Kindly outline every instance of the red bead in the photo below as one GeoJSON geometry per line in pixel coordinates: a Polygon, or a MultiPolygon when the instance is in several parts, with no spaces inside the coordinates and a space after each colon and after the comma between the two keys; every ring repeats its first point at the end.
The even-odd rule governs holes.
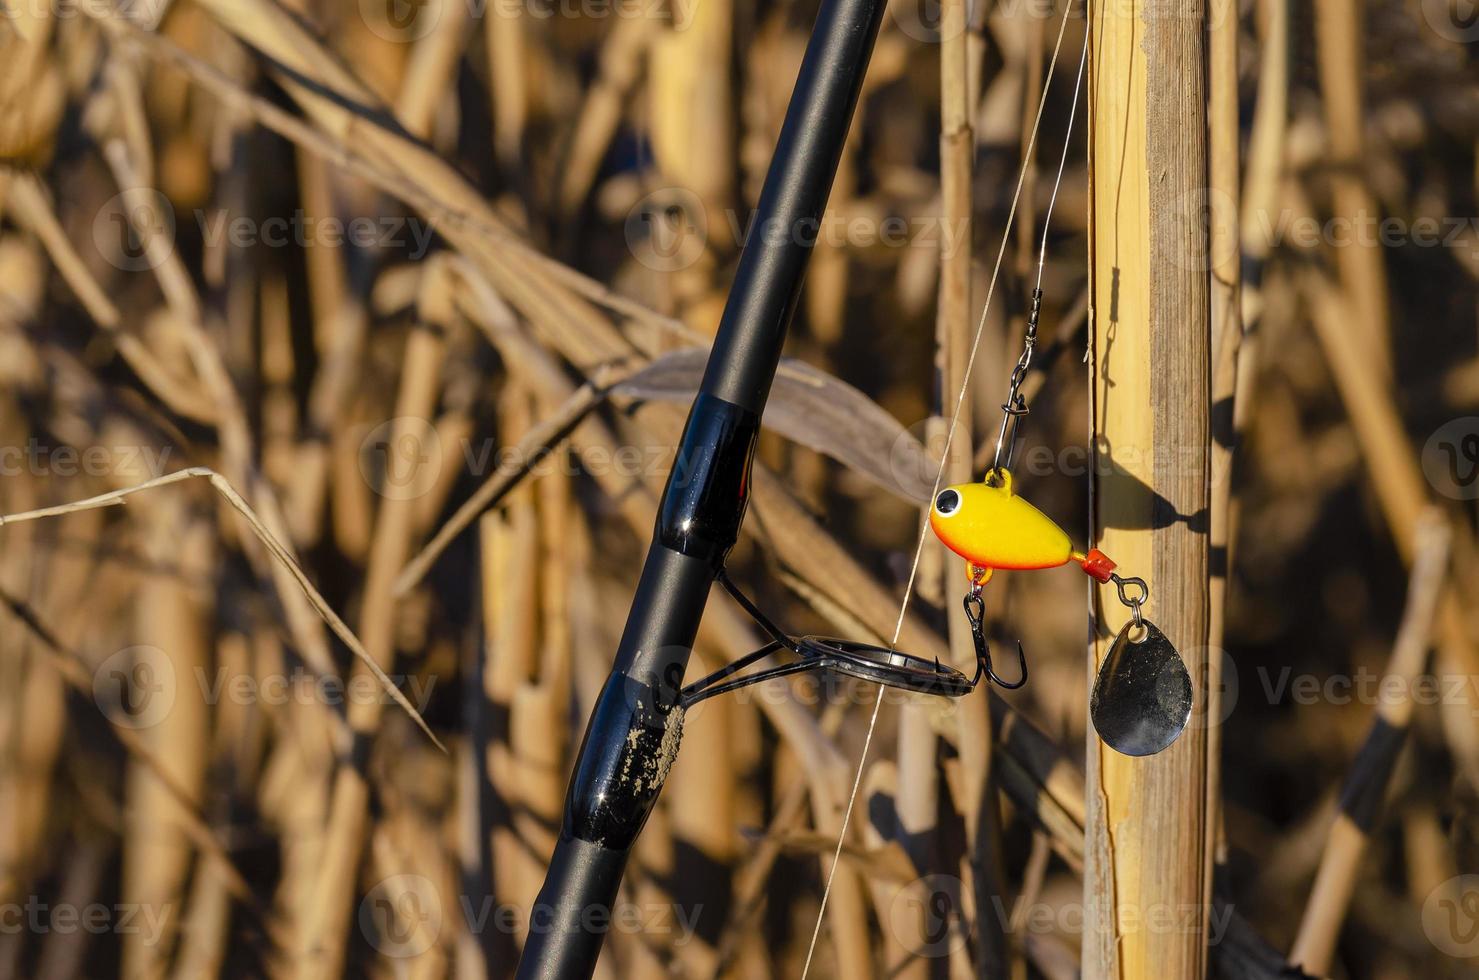
{"type": "Polygon", "coordinates": [[[1091,549],[1084,558],[1081,563],[1083,570],[1092,577],[1102,583],[1109,582],[1112,574],[1117,565],[1103,553],[1097,549],[1091,549]]]}

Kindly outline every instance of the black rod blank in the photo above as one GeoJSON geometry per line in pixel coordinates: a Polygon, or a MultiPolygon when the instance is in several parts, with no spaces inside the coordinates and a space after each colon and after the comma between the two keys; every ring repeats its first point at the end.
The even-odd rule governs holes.
{"type": "Polygon", "coordinates": [[[691,410],[613,668],[593,710],[569,786],[560,837],[535,907],[517,977],[566,980],[592,976],[630,849],[660,793],[681,737],[680,687],[709,590],[736,539],[748,498],[751,462],[763,412],[887,0],[823,0],[812,33],[697,398],[691,410]]]}

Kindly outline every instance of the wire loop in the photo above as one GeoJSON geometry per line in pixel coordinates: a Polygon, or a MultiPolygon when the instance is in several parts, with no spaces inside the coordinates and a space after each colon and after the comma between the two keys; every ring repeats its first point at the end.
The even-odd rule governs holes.
{"type": "Polygon", "coordinates": [[[1142,615],[1142,607],[1149,597],[1149,590],[1145,580],[1139,577],[1124,577],[1112,572],[1111,579],[1115,584],[1120,602],[1131,609],[1133,625],[1136,631],[1143,634],[1144,622],[1142,615]],[[1138,593],[1131,595],[1131,589],[1138,589],[1138,593]]]}

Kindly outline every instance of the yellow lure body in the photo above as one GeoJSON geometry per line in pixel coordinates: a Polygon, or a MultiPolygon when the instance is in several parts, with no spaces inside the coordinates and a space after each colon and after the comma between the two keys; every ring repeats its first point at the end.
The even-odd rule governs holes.
{"type": "Polygon", "coordinates": [[[1029,502],[1013,493],[1011,473],[1001,469],[999,486],[977,483],[955,485],[942,490],[931,507],[930,520],[932,530],[947,547],[967,561],[969,574],[975,582],[984,582],[993,569],[1027,570],[1055,567],[1073,560],[1083,562],[1085,556],[1075,553],[1069,535],[1029,502]]]}

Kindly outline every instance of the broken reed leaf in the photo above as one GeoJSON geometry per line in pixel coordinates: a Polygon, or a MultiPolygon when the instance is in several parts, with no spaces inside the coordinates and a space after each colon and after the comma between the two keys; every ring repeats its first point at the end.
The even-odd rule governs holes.
{"type": "MultiPolygon", "coordinates": [[[[821,370],[796,360],[783,358],[761,423],[765,428],[838,461],[903,500],[923,506],[931,497],[933,475],[938,467],[921,442],[884,409],[858,389],[821,370]]],[[[702,378],[708,351],[700,347],[666,354],[612,389],[612,394],[639,400],[691,403],[702,378]]]]}
{"type": "MultiPolygon", "coordinates": [[[[910,503],[924,505],[932,491],[931,476],[939,464],[928,457],[922,444],[883,409],[857,389],[816,368],[789,359],[782,361],[762,425],[785,437],[832,458],[910,503]]],[[[482,513],[496,505],[530,473],[532,465],[570,433],[585,416],[612,395],[638,400],[690,404],[702,377],[707,349],[695,348],[667,353],[624,379],[603,387],[596,378],[523,436],[512,455],[519,465],[493,473],[458,509],[401,572],[395,584],[395,595],[404,596],[420,583],[440,555],[482,513]]]]}
{"type": "Polygon", "coordinates": [[[448,750],[431,730],[420,713],[364,648],[356,636],[315,588],[287,548],[272,535],[252,509],[224,477],[207,467],[198,466],[184,469],[135,485],[65,504],[0,516],[0,527],[13,524],[92,509],[124,504],[129,496],[147,490],[195,478],[203,478],[246,520],[247,524],[277,562],[288,571],[317,613],[337,636],[372,673],[392,698],[444,754],[448,750]]]}

